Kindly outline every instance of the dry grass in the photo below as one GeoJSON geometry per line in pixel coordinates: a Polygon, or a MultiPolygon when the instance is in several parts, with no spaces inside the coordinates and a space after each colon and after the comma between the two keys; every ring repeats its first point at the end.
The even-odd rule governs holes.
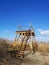
{"type": "MultiPolygon", "coordinates": [[[[0,42],[0,65],[21,65],[22,62],[23,62],[22,58],[21,60],[16,58],[16,57],[12,57],[10,55],[7,55],[8,53],[7,51],[8,49],[12,49],[13,50],[13,48],[16,49],[20,48],[20,45],[18,44],[18,42],[16,42],[16,45],[15,42],[11,44],[5,40],[4,40],[0,42]]],[[[44,42],[43,44],[40,43],[40,44],[38,44],[38,52],[42,52],[41,55],[46,56],[48,51],[49,52],[49,44],[45,44],[44,42]],[[46,53],[46,54],[45,53],[46,53]]],[[[30,55],[31,56],[31,59],[29,58],[29,62],[31,63],[31,59],[34,59],[32,60],[32,63],[36,62],[35,60],[36,60],[36,58],[38,57],[38,53],[35,55],[35,57],[33,56],[33,58],[32,58],[32,55],[30,55]]],[[[29,44],[26,49],[28,51],[28,49],[30,49],[29,44]]],[[[46,62],[43,65],[48,65],[46,62]]],[[[26,44],[24,43],[23,47],[26,44]]],[[[27,57],[27,60],[29,56],[27,57]]],[[[38,63],[41,63],[38,61],[38,63]]],[[[25,60],[26,60],[26,57],[25,60]]],[[[35,65],[36,63],[34,64],[35,65]]],[[[28,62],[28,61],[26,63],[28,62]]],[[[24,64],[25,65],[25,63],[24,64]]],[[[40,56],[39,56],[40,57],[40,56]]],[[[42,57],[42,56],[41,56],[42,57]]],[[[38,60],[38,59],[37,59],[38,60]]],[[[25,62],[25,61],[24,61],[25,62]]],[[[23,65],[23,64],[22,65],[23,65]]]]}
{"type": "Polygon", "coordinates": [[[38,51],[41,52],[49,52],[49,44],[44,44],[46,43],[40,44],[42,43],[38,44],[38,51]]]}
{"type": "MultiPolygon", "coordinates": [[[[9,52],[7,51],[11,49],[13,50],[13,46],[11,42],[11,44],[5,40],[2,40],[0,43],[0,65],[20,65],[22,61],[22,59],[20,60],[19,58],[11,56],[9,52]]],[[[17,47],[16,48],[17,50],[17,47]]]]}

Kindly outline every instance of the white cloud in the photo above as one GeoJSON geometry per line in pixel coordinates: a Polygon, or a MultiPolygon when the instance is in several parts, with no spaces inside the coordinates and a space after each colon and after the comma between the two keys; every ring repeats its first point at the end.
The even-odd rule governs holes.
{"type": "Polygon", "coordinates": [[[43,30],[41,29],[36,30],[39,32],[40,32],[43,30]]]}
{"type": "Polygon", "coordinates": [[[49,34],[49,30],[44,30],[39,33],[41,34],[49,34]]]}
{"type": "Polygon", "coordinates": [[[36,37],[36,41],[42,41],[49,42],[49,37],[38,36],[40,37],[36,37]]]}
{"type": "Polygon", "coordinates": [[[40,29],[36,30],[41,33],[39,34],[49,34],[49,30],[45,30],[40,29]]]}

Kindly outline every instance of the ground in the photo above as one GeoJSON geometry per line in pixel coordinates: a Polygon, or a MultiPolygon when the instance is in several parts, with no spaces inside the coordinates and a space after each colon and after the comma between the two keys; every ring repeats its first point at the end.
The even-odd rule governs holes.
{"type": "Polygon", "coordinates": [[[31,54],[25,57],[21,65],[49,65],[49,53],[47,53],[47,56],[44,56],[42,55],[38,52],[37,52],[33,55],[31,54]]]}
{"type": "MultiPolygon", "coordinates": [[[[3,41],[0,42],[0,65],[49,65],[49,44],[43,44],[45,43],[41,44],[38,44],[38,51],[35,51],[37,52],[33,55],[30,50],[26,49],[28,50],[25,50],[25,54],[24,52],[25,56],[24,59],[21,57],[17,57],[17,54],[15,58],[15,55],[14,57],[9,54],[10,53],[6,51],[9,50],[9,44],[7,44],[7,42],[3,40],[3,41]],[[6,43],[5,44],[5,42],[6,42],[6,43]]],[[[10,48],[12,49],[13,48],[10,44],[10,48]]],[[[17,50],[17,47],[16,48],[17,50]]],[[[27,48],[28,48],[28,47],[27,46],[27,48]]]]}
{"type": "Polygon", "coordinates": [[[13,58],[8,57],[8,59],[1,60],[3,61],[1,62],[0,60],[0,65],[49,65],[49,53],[44,54],[46,53],[36,52],[33,56],[31,53],[25,56],[24,59],[20,58],[15,58],[17,57],[13,58]]]}

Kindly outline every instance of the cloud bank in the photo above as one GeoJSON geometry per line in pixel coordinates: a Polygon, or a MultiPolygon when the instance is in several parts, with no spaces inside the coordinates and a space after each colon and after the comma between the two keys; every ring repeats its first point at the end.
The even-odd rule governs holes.
{"type": "Polygon", "coordinates": [[[49,30],[45,30],[39,29],[37,31],[41,34],[49,34],[49,30]]]}

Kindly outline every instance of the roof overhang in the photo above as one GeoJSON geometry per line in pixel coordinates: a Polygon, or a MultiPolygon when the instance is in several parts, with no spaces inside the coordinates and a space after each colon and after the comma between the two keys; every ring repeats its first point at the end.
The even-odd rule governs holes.
{"type": "Polygon", "coordinates": [[[16,31],[16,34],[21,34],[26,33],[26,31],[16,31]]]}

